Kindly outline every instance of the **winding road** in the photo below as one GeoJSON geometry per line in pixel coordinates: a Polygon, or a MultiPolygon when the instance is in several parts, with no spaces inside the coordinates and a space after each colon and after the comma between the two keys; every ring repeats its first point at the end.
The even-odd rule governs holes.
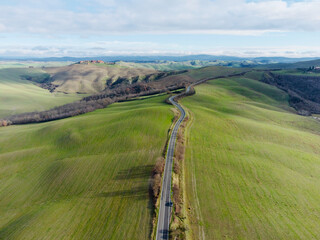
{"type": "Polygon", "coordinates": [[[160,205],[158,218],[158,222],[156,236],[156,240],[169,239],[169,227],[170,223],[172,206],[171,195],[171,188],[172,170],[174,151],[178,130],[180,126],[186,115],[186,113],[179,103],[174,100],[177,97],[187,93],[190,91],[192,85],[190,85],[185,92],[178,95],[172,96],[168,99],[174,106],[178,108],[181,114],[179,119],[175,124],[170,138],[166,156],[166,160],[161,193],[160,205]]]}
{"type": "Polygon", "coordinates": [[[178,108],[181,114],[173,129],[169,142],[166,156],[165,167],[162,185],[161,194],[160,204],[156,234],[156,240],[169,239],[169,227],[170,223],[172,206],[171,195],[171,188],[172,170],[174,151],[178,130],[180,126],[186,115],[185,111],[179,103],[175,101],[175,98],[189,93],[190,89],[194,86],[205,82],[209,80],[239,76],[242,76],[249,71],[244,71],[244,72],[232,74],[225,76],[217,76],[215,77],[202,79],[188,86],[185,92],[174,96],[170,96],[169,100],[174,106],[178,108]]]}

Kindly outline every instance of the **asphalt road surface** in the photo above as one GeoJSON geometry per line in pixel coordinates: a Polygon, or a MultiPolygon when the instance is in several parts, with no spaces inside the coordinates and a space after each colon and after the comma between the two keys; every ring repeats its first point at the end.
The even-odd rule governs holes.
{"type": "MultiPolygon", "coordinates": [[[[178,130],[180,126],[186,115],[185,111],[174,99],[179,96],[186,93],[183,93],[178,95],[169,97],[169,100],[174,106],[178,108],[181,114],[173,129],[169,142],[166,156],[166,160],[164,173],[161,193],[160,206],[158,218],[158,223],[157,227],[156,240],[169,239],[169,227],[171,216],[172,205],[171,196],[171,188],[172,170],[174,151],[178,130]]],[[[189,86],[186,91],[187,94],[190,90],[191,86],[189,86]]]]}

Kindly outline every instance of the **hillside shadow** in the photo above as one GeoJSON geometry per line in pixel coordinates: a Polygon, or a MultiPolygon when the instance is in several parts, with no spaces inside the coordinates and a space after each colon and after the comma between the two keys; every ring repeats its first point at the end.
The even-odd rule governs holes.
{"type": "Polygon", "coordinates": [[[115,180],[120,180],[137,179],[143,179],[148,180],[151,175],[152,170],[154,166],[152,165],[142,165],[144,166],[133,167],[125,170],[119,171],[117,175],[114,179],[115,180]]]}
{"type": "Polygon", "coordinates": [[[98,197],[110,198],[112,197],[133,198],[137,200],[141,200],[150,199],[149,187],[146,183],[148,182],[151,175],[152,170],[154,166],[152,165],[144,165],[142,166],[134,167],[119,171],[118,173],[114,178],[115,181],[130,180],[135,180],[132,182],[136,185],[135,186],[129,189],[121,190],[118,191],[102,192],[96,195],[98,197]]]}
{"type": "Polygon", "coordinates": [[[0,230],[0,239],[16,239],[16,234],[19,235],[21,229],[30,224],[30,223],[34,218],[36,214],[36,212],[32,212],[25,214],[18,217],[14,220],[10,222],[6,225],[2,226],[0,230]]]}
{"type": "MultiPolygon", "coordinates": [[[[153,200],[149,184],[145,184],[149,182],[154,165],[144,165],[142,166],[134,167],[119,171],[113,179],[115,181],[131,180],[136,186],[129,189],[115,191],[103,192],[97,194],[96,197],[105,198],[110,198],[117,197],[135,200],[148,200],[146,207],[148,210],[150,215],[150,219],[153,219],[154,209],[153,200]]],[[[151,237],[152,231],[153,226],[151,221],[150,224],[150,228],[149,233],[151,237]]]]}
{"type": "Polygon", "coordinates": [[[140,186],[138,187],[134,187],[130,189],[126,190],[113,191],[109,192],[102,192],[96,195],[98,197],[108,198],[115,197],[128,198],[136,200],[144,200],[149,198],[149,191],[148,187],[144,186],[140,186]]]}

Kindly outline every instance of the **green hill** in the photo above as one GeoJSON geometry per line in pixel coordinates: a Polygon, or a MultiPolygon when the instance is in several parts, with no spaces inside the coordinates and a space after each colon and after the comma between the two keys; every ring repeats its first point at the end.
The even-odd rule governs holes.
{"type": "Polygon", "coordinates": [[[187,195],[193,214],[191,218],[193,234],[196,240],[204,235],[206,239],[320,239],[319,221],[320,215],[319,203],[320,181],[320,123],[314,119],[296,115],[288,105],[286,94],[276,88],[248,78],[232,78],[211,81],[207,83],[196,87],[196,95],[185,98],[181,101],[191,112],[193,116],[193,123],[188,135],[188,143],[186,155],[186,175],[187,195]]]}
{"type": "MultiPolygon", "coordinates": [[[[197,80],[247,72],[236,77],[213,80],[196,87],[196,94],[182,99],[181,103],[190,110],[192,122],[188,135],[185,159],[187,206],[190,211],[190,233],[194,238],[219,239],[319,239],[320,145],[320,122],[312,118],[299,116],[288,104],[289,96],[283,91],[259,81],[263,80],[264,72],[213,66],[164,77],[161,81],[151,81],[149,85],[156,89],[178,83],[190,83],[197,80]]],[[[150,238],[152,207],[148,190],[151,172],[157,158],[161,156],[166,142],[173,115],[165,101],[166,95],[154,96],[110,105],[106,108],[79,116],[45,123],[4,127],[0,129],[0,239],[146,239],[150,238]]],[[[0,118],[14,113],[46,109],[79,99],[82,95],[72,94],[52,93],[35,85],[46,80],[48,74],[41,69],[0,69],[0,118]]],[[[65,72],[55,69],[67,80],[60,86],[76,93],[80,86],[90,90],[93,82],[103,83],[102,78],[94,68],[101,68],[105,71],[106,66],[88,66],[86,76],[86,67],[75,65],[65,67],[65,72]],[[79,79],[76,74],[72,77],[72,69],[81,73],[79,79]]],[[[114,68],[116,78],[123,69],[128,69],[120,74],[137,74],[139,70],[110,66],[114,68]]]]}
{"type": "Polygon", "coordinates": [[[320,59],[316,59],[318,60],[304,61],[293,63],[280,63],[272,64],[262,65],[257,68],[266,68],[273,69],[277,68],[286,69],[306,68],[308,68],[312,66],[320,66],[320,59]]]}
{"type": "Polygon", "coordinates": [[[0,128],[0,217],[0,239],[148,239],[150,235],[152,208],[148,191],[151,172],[157,158],[161,156],[166,142],[168,130],[171,124],[172,116],[169,105],[164,103],[166,95],[157,97],[116,104],[102,110],[72,118],[46,123],[0,128]]]}
{"type": "Polygon", "coordinates": [[[98,93],[102,91],[108,87],[108,85],[113,83],[117,81],[126,81],[131,84],[134,78],[143,78],[144,76],[152,74],[157,72],[155,70],[123,67],[117,65],[99,64],[74,64],[68,66],[53,68],[47,68],[44,70],[52,76],[50,83],[55,86],[54,92],[75,93],[84,93],[93,94],[98,93]]]}
{"type": "Polygon", "coordinates": [[[45,74],[42,70],[22,68],[16,69],[10,68],[12,69],[0,69],[0,119],[7,116],[20,113],[34,111],[41,111],[60,105],[67,103],[72,102],[81,98],[81,95],[69,94],[68,95],[61,93],[52,93],[36,85],[32,82],[21,78],[22,75],[26,75],[37,76],[45,74]]]}

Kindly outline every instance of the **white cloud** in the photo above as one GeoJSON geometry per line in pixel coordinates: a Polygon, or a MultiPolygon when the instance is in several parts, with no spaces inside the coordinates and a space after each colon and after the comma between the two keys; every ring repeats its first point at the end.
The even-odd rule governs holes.
{"type": "Polygon", "coordinates": [[[161,55],[170,54],[173,52],[176,54],[185,54],[177,45],[171,44],[162,44],[150,42],[136,42],[114,41],[97,41],[99,42],[76,43],[71,45],[69,44],[52,45],[48,46],[42,45],[37,46],[27,45],[20,45],[0,46],[0,55],[7,56],[17,56],[21,57],[25,56],[44,57],[59,57],[68,56],[77,57],[92,56],[115,55],[146,55],[159,54],[161,55]]]}
{"type": "Polygon", "coordinates": [[[5,31],[6,29],[5,25],[0,23],[0,33],[5,31]]]}
{"type": "Polygon", "coordinates": [[[0,46],[0,55],[16,57],[27,57],[31,56],[36,57],[61,57],[66,56],[79,57],[110,56],[133,55],[183,55],[202,54],[219,55],[245,57],[259,57],[263,56],[268,57],[274,56],[295,57],[320,57],[320,47],[314,47],[311,49],[307,47],[296,46],[280,47],[236,47],[232,48],[228,47],[220,47],[204,48],[196,50],[192,49],[186,49],[173,44],[161,44],[149,42],[135,42],[113,41],[100,41],[98,42],[90,42],[83,44],[48,46],[43,45],[35,46],[30,46],[24,45],[5,47],[7,46],[0,46]]]}
{"type": "Polygon", "coordinates": [[[122,55],[131,54],[140,55],[157,54],[161,55],[170,54],[196,54],[201,53],[219,55],[254,56],[320,56],[320,49],[316,48],[317,42],[308,40],[316,35],[315,39],[319,39],[320,27],[320,1],[300,1],[262,0],[247,1],[243,0],[95,0],[88,1],[76,0],[57,0],[53,1],[29,0],[13,0],[4,2],[0,0],[0,54],[8,56],[77,56],[122,55]],[[201,45],[196,39],[207,38],[202,34],[223,35],[232,35],[234,36],[218,36],[216,42],[212,37],[201,45]],[[305,32],[309,32],[309,39],[304,38],[305,43],[299,39],[290,43],[290,37],[302,36],[305,32]],[[290,46],[278,49],[269,47],[278,45],[301,44],[301,46],[290,46]],[[256,48],[223,48],[223,46],[237,46],[257,46],[256,48]],[[283,34],[288,41],[284,41],[280,37],[273,41],[271,32],[279,36],[283,34]],[[186,33],[191,35],[190,39],[173,36],[186,33]],[[219,41],[219,37],[231,40],[227,43],[219,41]],[[240,42],[243,38],[247,40],[253,35],[248,43],[240,42]],[[144,34],[151,36],[148,41],[144,38],[144,34]],[[91,39],[108,40],[98,42],[91,39]],[[309,48],[303,48],[303,46],[308,44],[309,48]],[[295,32],[292,36],[289,32],[295,32]],[[258,46],[269,46],[265,48],[258,46]]]}
{"type": "Polygon", "coordinates": [[[249,34],[256,34],[271,31],[320,31],[320,1],[307,1],[288,3],[281,0],[248,2],[244,0],[163,0],[159,1],[149,0],[115,0],[95,0],[88,5],[88,2],[82,1],[78,8],[71,9],[64,6],[62,2],[48,6],[37,1],[32,1],[34,5],[29,5],[28,0],[15,6],[0,6],[0,32],[23,33],[39,33],[62,34],[66,33],[77,34],[108,34],[115,33],[119,34],[134,33],[198,33],[249,34]]]}

